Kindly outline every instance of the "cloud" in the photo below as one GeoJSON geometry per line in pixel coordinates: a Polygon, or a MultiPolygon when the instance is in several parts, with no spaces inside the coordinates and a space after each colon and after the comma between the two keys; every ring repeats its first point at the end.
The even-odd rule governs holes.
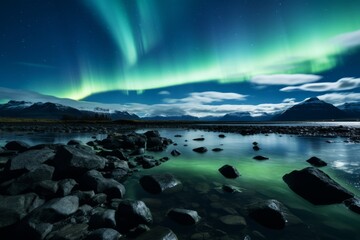
{"type": "Polygon", "coordinates": [[[331,39],[330,42],[331,42],[344,48],[350,48],[355,47],[360,45],[360,30],[355,31],[342,34],[341,34],[331,39]]]}
{"type": "Polygon", "coordinates": [[[157,93],[160,95],[170,95],[170,92],[168,91],[161,91],[157,93]]]}
{"type": "Polygon", "coordinates": [[[294,103],[296,100],[296,98],[287,98],[283,100],[283,103],[294,103]]]}
{"type": "Polygon", "coordinates": [[[349,93],[331,93],[318,96],[318,98],[329,103],[336,105],[340,105],[346,103],[352,102],[356,102],[360,101],[360,93],[355,93],[351,92],[349,93]]]}
{"type": "Polygon", "coordinates": [[[296,90],[309,91],[315,92],[334,91],[340,91],[349,90],[360,87],[360,78],[342,78],[335,82],[310,83],[297,86],[290,86],[280,89],[280,91],[288,92],[296,90]]]}
{"type": "Polygon", "coordinates": [[[271,75],[258,75],[249,80],[253,83],[261,85],[294,85],[307,83],[314,82],[319,80],[323,77],[322,76],[309,74],[275,74],[271,75]]]}
{"type": "Polygon", "coordinates": [[[196,92],[190,93],[188,97],[180,99],[164,99],[165,104],[166,103],[172,104],[179,103],[206,103],[221,102],[225,100],[234,100],[241,101],[246,99],[247,95],[240,94],[236,93],[227,93],[211,91],[206,91],[208,92],[196,92]]]}

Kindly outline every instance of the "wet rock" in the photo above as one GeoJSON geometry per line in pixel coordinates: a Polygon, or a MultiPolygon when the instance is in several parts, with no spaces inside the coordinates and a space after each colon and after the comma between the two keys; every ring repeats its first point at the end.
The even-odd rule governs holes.
{"type": "Polygon", "coordinates": [[[344,203],[350,210],[356,213],[360,214],[360,199],[358,198],[352,198],[345,200],[344,203]]]}
{"type": "Polygon", "coordinates": [[[174,232],[168,228],[158,226],[142,234],[137,238],[135,239],[142,240],[176,240],[178,239],[174,232]]]}
{"type": "Polygon", "coordinates": [[[241,226],[245,227],[247,225],[244,217],[237,215],[227,215],[219,218],[219,219],[223,224],[231,226],[241,226]]]}
{"type": "Polygon", "coordinates": [[[57,195],[62,197],[65,196],[69,195],[72,191],[78,184],[77,183],[74,179],[63,179],[58,182],[58,188],[57,195]]]}
{"type": "Polygon", "coordinates": [[[155,194],[164,193],[173,193],[182,190],[183,186],[181,182],[171,174],[167,173],[163,174],[160,174],[148,175],[141,177],[140,182],[141,186],[148,192],[155,194]]]}
{"type": "Polygon", "coordinates": [[[30,149],[30,145],[22,141],[12,141],[8,142],[5,146],[5,148],[8,150],[12,150],[22,152],[26,151],[29,147],[30,149]]]}
{"type": "Polygon", "coordinates": [[[307,162],[316,167],[322,167],[327,166],[327,163],[322,160],[321,159],[314,156],[310,158],[307,161],[307,162]]]}
{"type": "Polygon", "coordinates": [[[80,191],[78,190],[72,193],[73,196],[77,196],[79,198],[79,202],[81,205],[84,204],[88,204],[95,195],[95,192],[93,191],[80,191]]]}
{"type": "Polygon", "coordinates": [[[253,157],[253,159],[261,161],[263,160],[267,160],[270,158],[259,155],[256,155],[258,156],[253,157]]]}
{"type": "Polygon", "coordinates": [[[259,145],[258,144],[255,140],[252,144],[255,146],[259,145]]]}
{"type": "Polygon", "coordinates": [[[179,224],[184,225],[193,225],[199,222],[201,218],[200,217],[196,211],[192,210],[176,208],[172,209],[167,213],[167,215],[168,217],[179,224]]]}
{"type": "Polygon", "coordinates": [[[193,151],[199,153],[203,153],[207,152],[207,148],[205,147],[197,147],[199,148],[194,148],[193,151]]]}
{"type": "Polygon", "coordinates": [[[221,148],[213,148],[212,151],[215,152],[219,152],[224,150],[221,148]]]}
{"type": "Polygon", "coordinates": [[[173,136],[179,138],[183,136],[178,134],[177,134],[173,136]]]}
{"type": "Polygon", "coordinates": [[[82,149],[78,149],[72,146],[62,146],[57,152],[54,158],[53,162],[52,162],[56,169],[56,173],[57,177],[72,176],[76,177],[77,176],[84,173],[89,170],[96,169],[102,169],[105,167],[106,159],[96,155],[94,152],[89,152],[82,149]]]}
{"type": "Polygon", "coordinates": [[[191,235],[190,239],[193,240],[200,240],[211,239],[211,236],[209,232],[198,232],[200,233],[195,233],[191,235]]]}
{"type": "Polygon", "coordinates": [[[224,138],[227,137],[223,134],[219,134],[218,137],[220,138],[224,138]]]}
{"type": "Polygon", "coordinates": [[[44,203],[44,200],[40,199],[37,194],[33,193],[27,193],[27,194],[12,196],[4,196],[0,195],[0,228],[4,227],[9,226],[18,222],[22,219],[29,213],[36,208],[40,206],[44,203]]]}
{"type": "Polygon", "coordinates": [[[139,149],[135,149],[130,155],[132,156],[136,156],[145,154],[145,149],[143,148],[137,148],[139,149]]]}
{"type": "Polygon", "coordinates": [[[256,145],[254,146],[253,147],[254,152],[255,151],[259,151],[260,149],[260,147],[256,145]]]}
{"type": "Polygon", "coordinates": [[[84,190],[93,190],[97,193],[104,193],[108,195],[109,197],[114,198],[122,198],[125,194],[125,187],[120,183],[113,179],[108,179],[103,177],[103,175],[99,172],[95,170],[91,170],[87,172],[79,179],[80,187],[84,190]]]}
{"type": "Polygon", "coordinates": [[[241,190],[237,187],[230,185],[223,185],[222,188],[223,191],[226,192],[230,193],[241,192],[241,190]]]}
{"type": "Polygon", "coordinates": [[[329,204],[340,203],[347,199],[352,198],[354,195],[350,192],[341,186],[322,171],[316,168],[312,167],[308,167],[301,170],[296,170],[284,175],[283,179],[293,191],[310,202],[316,205],[324,205],[329,204]]]}
{"type": "Polygon", "coordinates": [[[132,229],[131,228],[127,234],[128,237],[131,238],[136,238],[140,235],[150,230],[150,229],[147,225],[143,224],[141,224],[139,225],[132,229]]]}
{"type": "Polygon", "coordinates": [[[157,164],[156,160],[151,157],[147,156],[140,156],[136,158],[135,157],[135,161],[139,164],[142,165],[143,168],[148,169],[156,166],[157,164]]]}
{"type": "Polygon", "coordinates": [[[219,171],[224,177],[233,179],[239,177],[240,175],[236,168],[230,165],[225,165],[220,168],[219,167],[219,171]]]}
{"type": "Polygon", "coordinates": [[[127,156],[123,153],[124,152],[118,149],[115,149],[111,151],[107,151],[103,150],[98,153],[96,153],[100,156],[105,157],[112,156],[118,158],[118,159],[127,161],[128,160],[127,156]]]}
{"type": "Polygon", "coordinates": [[[107,195],[104,193],[98,193],[93,196],[89,202],[90,205],[93,206],[98,206],[105,203],[107,199],[107,195]]]}
{"type": "Polygon", "coordinates": [[[175,149],[176,150],[172,150],[171,153],[172,156],[177,156],[181,155],[181,152],[175,149]]]}
{"type": "Polygon", "coordinates": [[[272,199],[268,200],[252,204],[252,205],[248,206],[248,210],[249,216],[253,219],[258,223],[266,227],[273,229],[284,229],[288,221],[287,217],[289,214],[287,209],[283,204],[276,200],[272,199]]]}
{"type": "Polygon", "coordinates": [[[1,184],[1,188],[6,190],[4,190],[4,192],[9,195],[17,195],[31,190],[33,184],[46,180],[51,180],[54,172],[54,168],[50,166],[46,165],[41,165],[24,174],[17,178],[1,184]]]}
{"type": "Polygon", "coordinates": [[[144,135],[148,138],[156,137],[160,137],[160,133],[156,130],[151,130],[144,133],[144,135]]]}
{"type": "Polygon", "coordinates": [[[19,154],[12,158],[6,163],[5,170],[8,171],[20,171],[24,170],[28,171],[32,169],[37,166],[41,165],[55,156],[55,152],[53,150],[49,149],[45,149],[43,150],[30,150],[19,154]]]}
{"type": "Polygon", "coordinates": [[[88,225],[83,223],[84,224],[70,224],[66,225],[60,229],[49,234],[47,238],[47,239],[56,240],[78,240],[82,239],[86,236],[88,235],[88,225]]]}
{"type": "Polygon", "coordinates": [[[109,176],[110,178],[115,180],[119,182],[123,182],[126,178],[128,175],[129,171],[125,170],[122,168],[118,168],[116,169],[115,169],[111,172],[109,176]]]}
{"type": "Polygon", "coordinates": [[[58,190],[58,182],[50,180],[45,180],[43,181],[38,182],[34,184],[33,184],[32,188],[34,191],[36,193],[46,198],[54,197],[56,194],[58,190]]]}
{"type": "Polygon", "coordinates": [[[67,145],[83,145],[83,143],[81,141],[77,140],[71,140],[69,141],[68,141],[67,145]]]}
{"type": "Polygon", "coordinates": [[[126,232],[127,231],[135,227],[140,224],[151,224],[153,220],[152,215],[149,208],[145,205],[145,203],[141,201],[131,200],[124,200],[119,203],[118,208],[115,215],[116,222],[119,229],[126,232]]]}
{"type": "Polygon", "coordinates": [[[116,211],[112,209],[105,209],[102,211],[100,211],[92,215],[89,222],[89,227],[93,229],[104,228],[115,228],[116,225],[115,214],[116,211]]]}
{"type": "Polygon", "coordinates": [[[204,141],[206,139],[202,137],[200,138],[194,138],[193,141],[204,141]]]}
{"type": "Polygon", "coordinates": [[[121,236],[121,234],[115,230],[111,228],[101,228],[93,231],[87,236],[86,236],[85,240],[118,240],[121,236]]]}

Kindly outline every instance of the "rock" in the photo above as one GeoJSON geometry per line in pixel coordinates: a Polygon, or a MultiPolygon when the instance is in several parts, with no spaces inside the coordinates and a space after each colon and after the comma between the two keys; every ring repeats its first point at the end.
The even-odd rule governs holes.
{"type": "Polygon", "coordinates": [[[81,224],[70,224],[66,225],[60,229],[56,231],[52,232],[48,235],[47,239],[56,240],[78,240],[82,239],[86,236],[88,235],[88,225],[83,223],[81,224]]]}
{"type": "Polygon", "coordinates": [[[118,240],[121,236],[121,234],[115,230],[110,228],[99,228],[101,229],[97,229],[91,232],[84,240],[118,240]]]}
{"type": "Polygon", "coordinates": [[[179,239],[177,237],[173,232],[173,231],[168,228],[158,226],[142,234],[137,238],[135,239],[140,240],[175,240],[179,239]]]}
{"type": "Polygon", "coordinates": [[[79,198],[75,196],[68,196],[61,198],[56,198],[49,201],[29,214],[27,217],[28,223],[40,223],[38,222],[47,223],[54,223],[67,217],[73,214],[78,210],[79,206],[79,198]]]}
{"type": "Polygon", "coordinates": [[[125,231],[125,232],[135,227],[140,224],[148,224],[152,223],[153,219],[152,220],[152,215],[149,208],[145,205],[145,203],[141,201],[131,200],[124,200],[119,203],[118,208],[115,215],[116,222],[119,229],[125,231]]]}
{"type": "Polygon", "coordinates": [[[205,147],[197,147],[199,148],[194,148],[193,151],[199,153],[203,153],[207,152],[207,148],[205,147]]]}
{"type": "Polygon", "coordinates": [[[67,145],[83,145],[83,143],[81,141],[77,140],[73,140],[75,139],[68,141],[67,145]]]}
{"type": "Polygon", "coordinates": [[[115,228],[116,225],[115,214],[116,211],[112,209],[107,209],[103,211],[100,211],[92,215],[89,222],[89,227],[93,229],[104,228],[115,228]]]}
{"type": "Polygon", "coordinates": [[[241,190],[237,187],[230,185],[223,185],[222,188],[223,191],[226,192],[230,193],[241,192],[241,190]]]}
{"type": "Polygon", "coordinates": [[[145,149],[143,148],[137,148],[139,149],[135,149],[130,155],[132,156],[136,156],[145,154],[145,149]]]}
{"type": "Polygon", "coordinates": [[[224,138],[227,137],[223,134],[219,134],[218,137],[220,138],[224,138]]]}
{"type": "Polygon", "coordinates": [[[356,213],[360,214],[360,199],[358,198],[352,198],[345,200],[344,203],[350,210],[356,213]]]}
{"type": "Polygon", "coordinates": [[[199,222],[201,218],[200,217],[196,211],[192,210],[176,208],[172,209],[167,213],[167,215],[168,217],[179,224],[184,225],[193,225],[199,222]]]}
{"type": "Polygon", "coordinates": [[[252,144],[255,146],[259,145],[258,144],[255,140],[252,144]]]}
{"type": "Polygon", "coordinates": [[[16,223],[22,219],[29,213],[36,208],[40,206],[44,203],[44,200],[40,199],[37,194],[33,193],[27,193],[27,194],[12,196],[4,196],[0,195],[0,228],[6,227],[16,223]]]}
{"type": "Polygon", "coordinates": [[[144,133],[144,134],[147,138],[158,137],[158,138],[160,137],[160,133],[158,131],[154,130],[151,130],[144,133]]]}
{"type": "Polygon", "coordinates": [[[78,184],[77,183],[74,179],[63,179],[58,182],[58,188],[57,195],[62,197],[65,196],[69,195],[72,191],[78,184]]]}
{"type": "Polygon", "coordinates": [[[17,171],[26,170],[28,171],[32,169],[37,166],[41,165],[55,156],[55,154],[54,150],[49,149],[45,149],[43,150],[30,150],[19,154],[12,158],[6,163],[5,170],[8,171],[17,171]]]}
{"type": "Polygon", "coordinates": [[[171,153],[172,156],[177,156],[181,155],[181,152],[175,149],[176,150],[172,150],[171,153]]]}
{"type": "Polygon", "coordinates": [[[109,197],[114,198],[122,198],[125,194],[125,187],[120,183],[113,179],[108,179],[103,177],[101,173],[95,170],[91,170],[87,172],[79,179],[80,187],[84,190],[93,190],[97,193],[104,193],[108,195],[109,197]]]}
{"type": "Polygon", "coordinates": [[[5,188],[5,193],[9,195],[17,195],[31,190],[33,184],[46,180],[51,180],[54,172],[54,168],[50,166],[46,165],[41,165],[24,174],[17,178],[1,184],[1,188],[5,188]]]}
{"type": "Polygon", "coordinates": [[[111,151],[107,151],[103,150],[98,153],[99,156],[106,157],[111,156],[116,157],[121,160],[128,160],[127,156],[123,153],[124,152],[118,149],[115,149],[111,151]]]}
{"type": "Polygon", "coordinates": [[[147,175],[140,178],[140,183],[143,188],[148,192],[155,194],[164,193],[172,193],[180,191],[183,187],[182,183],[171,174],[167,173],[163,174],[161,174],[147,175]]]}
{"type": "Polygon", "coordinates": [[[213,148],[212,151],[215,152],[219,152],[224,150],[221,148],[213,148]]]}
{"type": "Polygon", "coordinates": [[[354,195],[329,177],[327,174],[316,168],[312,167],[308,167],[301,170],[296,170],[284,175],[283,179],[293,191],[310,202],[316,205],[324,205],[329,204],[340,203],[347,199],[352,198],[354,195]]]}
{"type": "Polygon", "coordinates": [[[177,134],[173,136],[179,138],[183,136],[178,134],[177,134]]]}
{"type": "Polygon", "coordinates": [[[72,193],[73,196],[77,196],[79,199],[80,204],[83,205],[81,204],[86,204],[90,203],[92,198],[95,196],[95,192],[93,191],[76,191],[72,193]]]}
{"type": "Polygon", "coordinates": [[[190,239],[193,240],[202,240],[211,239],[211,236],[209,232],[198,232],[200,233],[195,233],[191,235],[190,239]]]}
{"type": "Polygon", "coordinates": [[[269,158],[268,157],[264,157],[264,156],[259,155],[254,157],[253,158],[253,159],[261,161],[264,160],[268,160],[269,158]]]}
{"type": "Polygon", "coordinates": [[[159,137],[151,137],[147,139],[147,142],[146,146],[148,150],[157,150],[161,151],[163,148],[163,142],[161,138],[159,137]]]}
{"type": "Polygon", "coordinates": [[[126,237],[132,238],[136,238],[140,235],[148,231],[150,231],[150,229],[147,225],[143,224],[141,224],[135,227],[136,228],[130,229],[130,230],[126,235],[128,236],[126,237]]]}
{"type": "Polygon", "coordinates": [[[252,204],[248,206],[248,210],[249,216],[253,219],[258,223],[266,227],[273,229],[284,229],[288,221],[287,216],[289,215],[288,212],[287,208],[281,203],[277,200],[271,199],[272,200],[268,200],[252,204]]]}
{"type": "Polygon", "coordinates": [[[12,150],[22,152],[26,151],[29,147],[30,149],[30,145],[22,141],[12,141],[8,142],[5,146],[5,148],[8,150],[12,150]]]}
{"type": "Polygon", "coordinates": [[[93,196],[89,202],[90,205],[93,206],[97,206],[105,203],[107,199],[107,195],[104,193],[98,193],[93,196]]]}
{"type": "Polygon", "coordinates": [[[245,227],[247,225],[244,217],[237,215],[227,215],[219,218],[219,219],[222,223],[226,225],[237,226],[241,226],[245,227]]]}
{"type": "Polygon", "coordinates": [[[110,178],[115,180],[119,182],[123,182],[126,178],[128,176],[128,172],[130,172],[121,168],[116,168],[118,169],[115,169],[111,172],[109,176],[110,178]]]}
{"type": "Polygon", "coordinates": [[[256,145],[254,146],[253,147],[254,152],[255,151],[259,151],[260,149],[260,147],[256,145]]]}
{"type": "Polygon", "coordinates": [[[314,156],[310,158],[307,161],[307,162],[316,167],[322,167],[327,166],[327,163],[322,160],[321,159],[314,156]]]}
{"type": "Polygon", "coordinates": [[[202,137],[200,138],[194,138],[193,141],[204,141],[206,139],[202,137]]]}
{"type": "Polygon", "coordinates": [[[55,196],[58,190],[58,182],[50,180],[45,180],[43,181],[38,182],[34,184],[33,184],[32,188],[34,191],[36,193],[46,198],[53,197],[55,196]]]}
{"type": "Polygon", "coordinates": [[[240,175],[236,168],[232,166],[228,165],[225,165],[220,168],[219,167],[219,171],[224,177],[233,179],[239,177],[240,175]]]}
{"type": "Polygon", "coordinates": [[[55,166],[57,175],[60,176],[73,176],[75,177],[86,172],[86,171],[94,169],[102,169],[105,167],[106,159],[99,156],[95,155],[95,153],[86,151],[82,149],[78,149],[72,146],[61,146],[57,152],[54,158],[53,165],[55,166]]]}

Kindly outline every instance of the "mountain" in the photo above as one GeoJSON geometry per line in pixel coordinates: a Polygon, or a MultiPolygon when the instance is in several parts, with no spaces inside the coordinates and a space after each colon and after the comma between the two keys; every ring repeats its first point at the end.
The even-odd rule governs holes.
{"type": "Polygon", "coordinates": [[[339,106],[338,107],[338,108],[346,113],[349,117],[356,118],[360,118],[360,102],[355,102],[351,103],[346,103],[339,106]]]}
{"type": "Polygon", "coordinates": [[[197,121],[201,120],[197,117],[196,117],[189,115],[180,115],[178,116],[158,116],[146,117],[142,118],[143,120],[158,121],[197,121]]]}
{"type": "Polygon", "coordinates": [[[220,117],[219,121],[252,121],[255,119],[251,116],[250,112],[235,112],[233,113],[225,114],[221,119],[220,117]]]}
{"type": "Polygon", "coordinates": [[[303,121],[320,120],[324,120],[343,119],[347,118],[347,114],[333,105],[328,103],[321,100],[316,97],[314,97],[306,100],[301,103],[295,105],[286,110],[278,116],[277,116],[272,120],[281,121],[303,121]]]}
{"type": "Polygon", "coordinates": [[[107,112],[103,111],[96,111],[97,109],[95,107],[94,111],[84,110],[80,110],[72,107],[59,104],[55,103],[47,102],[44,103],[40,102],[34,103],[22,101],[10,101],[4,104],[0,104],[0,117],[19,118],[49,119],[58,120],[64,119],[73,120],[79,119],[88,120],[118,120],[123,119],[127,120],[140,119],[137,115],[122,111],[107,112]]]}

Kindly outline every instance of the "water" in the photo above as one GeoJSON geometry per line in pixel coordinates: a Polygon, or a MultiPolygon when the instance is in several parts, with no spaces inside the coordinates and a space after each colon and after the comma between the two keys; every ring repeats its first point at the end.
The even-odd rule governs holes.
{"type": "MultiPolygon", "coordinates": [[[[193,234],[199,232],[208,232],[212,239],[243,239],[244,234],[250,234],[254,240],[259,233],[264,235],[268,239],[360,239],[360,215],[353,213],[342,204],[338,204],[326,206],[315,206],[308,202],[291,191],[282,179],[283,175],[297,169],[301,169],[309,166],[306,160],[312,156],[316,156],[327,162],[328,166],[321,169],[347,189],[358,195],[360,191],[359,179],[360,175],[360,163],[359,156],[360,144],[347,143],[341,138],[300,137],[296,136],[271,134],[267,136],[263,135],[244,136],[227,133],[225,138],[219,138],[217,133],[192,130],[170,129],[162,129],[160,135],[173,139],[177,146],[169,146],[166,151],[159,153],[147,153],[158,158],[170,156],[170,160],[157,167],[141,171],[135,174],[125,182],[128,198],[141,199],[145,201],[152,211],[155,225],[168,226],[178,235],[179,239],[190,239],[193,234]],[[265,199],[277,199],[283,203],[308,226],[290,226],[281,231],[269,230],[260,226],[247,217],[245,208],[248,204],[265,199]],[[138,180],[142,175],[169,171],[183,182],[184,188],[182,192],[169,195],[153,195],[143,191],[139,185],[138,180]],[[203,219],[197,226],[181,227],[173,223],[166,218],[166,212],[173,207],[181,207],[196,210],[203,219]],[[246,217],[247,227],[241,226],[229,227],[220,222],[218,218],[231,214],[239,214],[246,217]],[[234,180],[225,179],[217,170],[224,164],[230,164],[237,168],[241,176],[234,180]],[[230,184],[239,188],[241,192],[234,194],[224,193],[221,189],[222,184],[230,184]],[[206,146],[209,151],[204,154],[194,153],[192,148],[206,146]],[[256,155],[261,155],[271,158],[266,161],[256,161],[251,158],[256,155]],[[177,157],[171,157],[170,151],[177,148],[182,154],[177,157]],[[251,148],[254,141],[258,142],[261,150],[256,152],[251,148]],[[217,147],[223,148],[223,152],[212,152],[211,149],[217,147]],[[191,140],[203,136],[206,140],[200,142],[191,140]],[[228,238],[223,238],[222,231],[227,233],[228,238]],[[183,135],[179,139],[173,136],[177,134],[183,135]],[[331,143],[326,142],[331,139],[331,143]]],[[[92,140],[93,134],[41,134],[7,135],[3,133],[0,138],[0,145],[4,145],[7,140],[24,140],[32,145],[43,143],[65,143],[71,139],[77,139],[85,142],[92,140]]],[[[106,135],[98,135],[97,138],[104,138],[106,135]]]]}
{"type": "MultiPolygon", "coordinates": [[[[257,123],[233,123],[215,124],[215,125],[220,126],[277,126],[281,127],[294,126],[294,127],[299,126],[308,126],[306,127],[312,126],[316,126],[314,127],[320,126],[324,126],[337,127],[342,126],[347,127],[360,128],[360,123],[359,121],[355,122],[337,122],[333,121],[335,122],[277,122],[257,123]]],[[[197,124],[200,125],[205,126],[210,125],[214,125],[214,124],[207,123],[209,124],[197,124]]]]}

